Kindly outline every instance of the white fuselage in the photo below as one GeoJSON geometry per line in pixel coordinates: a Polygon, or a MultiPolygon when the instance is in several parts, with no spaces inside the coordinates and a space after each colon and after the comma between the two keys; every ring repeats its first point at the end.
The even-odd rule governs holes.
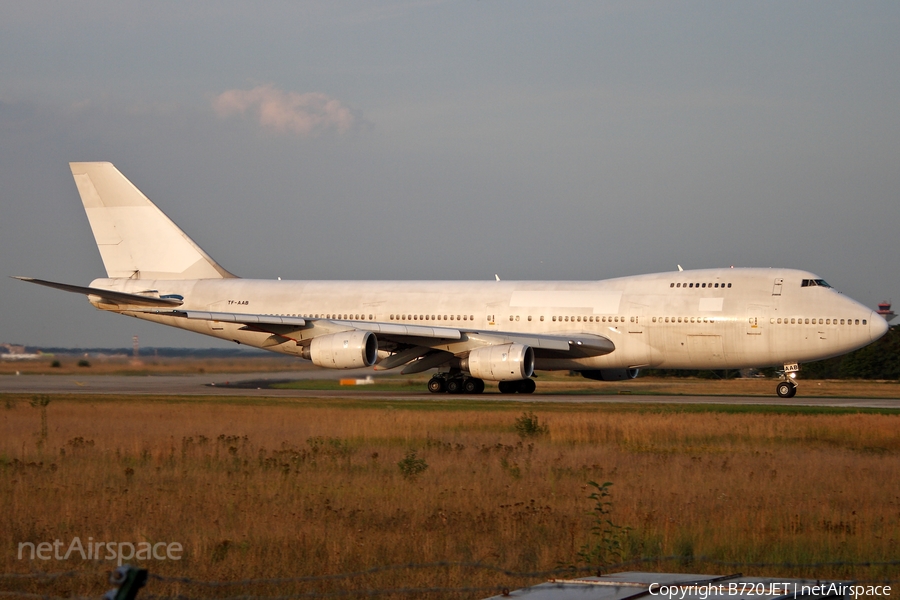
{"type": "MultiPolygon", "coordinates": [[[[285,315],[317,320],[391,323],[470,330],[562,335],[587,334],[603,335],[616,345],[610,354],[585,358],[538,358],[536,369],[613,369],[637,367],[687,369],[714,369],[756,367],[813,361],[840,355],[871,343],[885,333],[888,324],[870,309],[826,286],[801,286],[803,280],[822,281],[809,272],[786,269],[711,269],[653,274],[598,281],[288,281],[236,279],[164,280],[96,279],[91,286],[136,294],[155,289],[161,295],[176,294],[184,298],[183,309],[240,314],[285,315]]],[[[297,342],[272,339],[271,335],[233,323],[200,321],[117,308],[124,314],[287,354],[301,354],[297,342]]],[[[452,342],[441,348],[453,352],[452,342]]]]}

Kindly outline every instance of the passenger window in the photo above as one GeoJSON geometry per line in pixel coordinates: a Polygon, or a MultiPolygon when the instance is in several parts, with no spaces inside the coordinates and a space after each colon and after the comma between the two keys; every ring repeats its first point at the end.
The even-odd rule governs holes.
{"type": "Polygon", "coordinates": [[[681,283],[677,283],[677,287],[679,288],[683,285],[681,283]]]}
{"type": "Polygon", "coordinates": [[[674,287],[675,285],[674,283],[670,283],[670,288],[674,287]]]}
{"type": "Polygon", "coordinates": [[[515,318],[515,322],[516,321],[518,322],[520,319],[521,318],[517,315],[515,318]]]}
{"type": "Polygon", "coordinates": [[[844,325],[844,319],[841,319],[840,322],[841,325],[844,325]]]}
{"type": "Polygon", "coordinates": [[[855,320],[855,324],[858,325],[859,325],[859,320],[857,320],[859,319],[855,320]]]}
{"type": "Polygon", "coordinates": [[[543,322],[544,320],[544,316],[542,316],[544,315],[540,316],[540,321],[543,322]]]}
{"type": "Polygon", "coordinates": [[[731,288],[732,286],[731,282],[730,284],[729,282],[727,285],[728,288],[731,288]]]}
{"type": "Polygon", "coordinates": [[[527,318],[527,319],[530,323],[532,321],[532,317],[529,315],[527,318]]]}
{"type": "Polygon", "coordinates": [[[866,325],[867,324],[867,320],[863,319],[862,322],[863,325],[866,325]]]}
{"type": "Polygon", "coordinates": [[[554,322],[558,319],[557,318],[556,316],[552,316],[552,322],[554,322]]]}
{"type": "Polygon", "coordinates": [[[706,283],[703,283],[702,286],[704,288],[706,287],[706,283]]]}
{"type": "Polygon", "coordinates": [[[512,315],[510,315],[509,318],[510,321],[512,322],[514,319],[512,315]]]}

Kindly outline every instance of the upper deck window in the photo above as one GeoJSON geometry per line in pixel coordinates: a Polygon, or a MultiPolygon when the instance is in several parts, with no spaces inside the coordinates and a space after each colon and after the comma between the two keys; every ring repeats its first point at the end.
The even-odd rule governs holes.
{"type": "Polygon", "coordinates": [[[830,288],[832,287],[825,280],[821,279],[803,279],[800,287],[811,287],[816,286],[830,288]]]}

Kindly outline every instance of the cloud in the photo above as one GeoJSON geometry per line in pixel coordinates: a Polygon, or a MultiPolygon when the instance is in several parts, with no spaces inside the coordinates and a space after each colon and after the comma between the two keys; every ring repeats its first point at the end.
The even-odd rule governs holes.
{"type": "Polygon", "coordinates": [[[340,101],[321,93],[312,92],[308,93],[286,92],[278,89],[271,85],[266,85],[247,90],[228,90],[217,96],[213,101],[213,108],[217,115],[224,118],[249,114],[258,119],[262,127],[282,133],[293,133],[303,136],[314,136],[330,130],[337,131],[340,135],[349,131],[354,126],[355,118],[351,111],[340,101]]]}

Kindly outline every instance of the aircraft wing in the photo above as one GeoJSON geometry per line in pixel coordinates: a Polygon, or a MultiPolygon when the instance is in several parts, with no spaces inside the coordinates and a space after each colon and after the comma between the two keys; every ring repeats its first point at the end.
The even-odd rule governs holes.
{"type": "MultiPolygon", "coordinates": [[[[318,333],[322,334],[353,329],[372,332],[378,334],[380,339],[389,339],[393,337],[457,340],[463,336],[460,330],[451,328],[358,321],[293,317],[272,315],[214,312],[187,310],[156,310],[148,311],[135,311],[190,319],[244,324],[249,328],[280,335],[287,333],[291,330],[296,331],[307,329],[319,329],[318,333]]],[[[304,336],[306,340],[315,336],[304,336]]]]}
{"type": "Polygon", "coordinates": [[[306,346],[316,336],[351,330],[369,331],[376,334],[380,349],[394,352],[375,367],[382,370],[408,365],[403,373],[410,373],[435,367],[478,347],[515,343],[530,346],[538,358],[579,358],[609,354],[615,350],[614,343],[606,337],[584,333],[564,335],[527,334],[518,332],[486,331],[445,327],[362,321],[293,317],[271,315],[179,310],[156,310],[133,311],[190,319],[242,324],[245,329],[268,333],[306,346]]]}
{"type": "Polygon", "coordinates": [[[84,294],[103,303],[116,305],[126,312],[151,314],[195,320],[242,324],[242,329],[272,334],[283,343],[290,340],[300,345],[309,345],[314,337],[352,330],[368,331],[376,334],[380,349],[392,352],[375,368],[388,369],[405,366],[404,373],[417,372],[441,365],[478,347],[516,343],[531,347],[537,358],[579,358],[604,355],[616,350],[614,343],[606,337],[583,333],[568,335],[529,334],[516,332],[488,331],[447,327],[361,321],[308,318],[261,314],[232,313],[176,309],[184,303],[180,295],[160,296],[156,289],[137,294],[67,284],[26,277],[14,277],[21,280],[70,292],[84,294]]]}
{"type": "Polygon", "coordinates": [[[27,277],[12,277],[20,280],[70,292],[83,294],[97,298],[102,302],[106,304],[137,306],[160,306],[175,307],[183,304],[183,297],[174,295],[170,296],[160,296],[157,290],[147,290],[144,294],[133,294],[97,288],[78,286],[27,277]]]}

